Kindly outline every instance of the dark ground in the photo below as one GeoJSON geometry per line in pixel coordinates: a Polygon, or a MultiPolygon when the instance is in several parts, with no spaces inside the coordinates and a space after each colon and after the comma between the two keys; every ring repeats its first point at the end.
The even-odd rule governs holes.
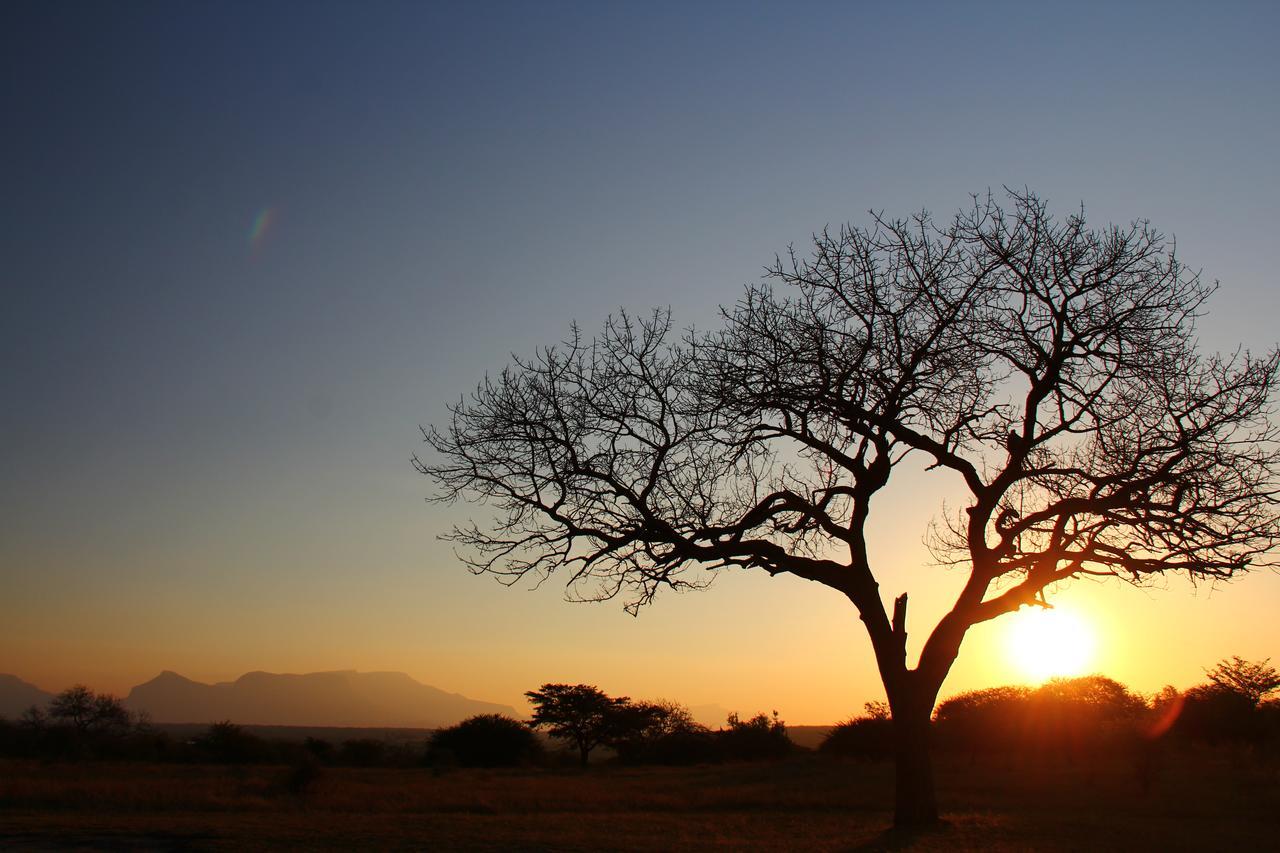
{"type": "Polygon", "coordinates": [[[1020,759],[979,762],[955,758],[941,761],[938,784],[948,826],[936,833],[905,837],[889,832],[892,771],[888,765],[835,761],[812,755],[776,763],[667,768],[594,767],[589,770],[463,770],[326,768],[299,792],[294,768],[0,761],[0,848],[23,850],[110,849],[178,850],[306,849],[559,850],[1274,850],[1280,840],[1280,775],[1275,764],[1238,751],[1199,751],[1172,753],[1145,770],[1123,756],[1047,764],[1020,759]]]}

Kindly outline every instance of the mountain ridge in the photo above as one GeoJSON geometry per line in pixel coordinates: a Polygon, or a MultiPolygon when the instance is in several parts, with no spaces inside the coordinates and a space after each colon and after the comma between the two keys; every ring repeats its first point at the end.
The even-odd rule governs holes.
{"type": "Polygon", "coordinates": [[[305,673],[274,673],[258,670],[245,673],[233,681],[213,684],[197,682],[171,670],[164,670],[156,677],[133,688],[123,701],[133,710],[145,711],[158,723],[205,723],[226,720],[243,725],[429,728],[451,725],[476,714],[502,714],[518,718],[522,716],[509,706],[477,700],[416,681],[405,672],[340,670],[305,673]]]}
{"type": "MultiPolygon", "coordinates": [[[[133,687],[122,700],[129,709],[147,713],[155,723],[211,723],[225,720],[242,725],[377,728],[439,728],[478,714],[502,714],[517,718],[525,717],[510,706],[478,700],[417,681],[404,672],[339,670],[304,673],[274,673],[258,670],[245,673],[233,681],[210,684],[196,681],[167,668],[149,680],[133,687]]],[[[31,706],[45,707],[54,695],[12,674],[0,674],[0,718],[16,719],[31,706]]]]}
{"type": "Polygon", "coordinates": [[[17,718],[33,705],[43,707],[53,698],[53,694],[47,692],[15,675],[0,674],[0,718],[17,718]]]}

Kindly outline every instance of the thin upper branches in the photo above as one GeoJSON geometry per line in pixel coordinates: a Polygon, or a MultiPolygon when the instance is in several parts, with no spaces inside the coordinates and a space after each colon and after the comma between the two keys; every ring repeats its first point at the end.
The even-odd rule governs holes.
{"type": "Polygon", "coordinates": [[[417,466],[437,483],[441,500],[478,499],[497,513],[490,523],[465,526],[450,535],[471,567],[513,581],[565,570],[573,596],[595,599],[624,594],[633,609],[663,588],[704,585],[692,567],[751,567],[806,577],[841,590],[883,622],[864,530],[872,503],[905,458],[915,454],[959,477],[969,492],[968,506],[936,527],[932,543],[940,559],[967,568],[970,578],[943,626],[949,634],[1042,597],[1047,586],[1078,574],[1120,575],[1134,581],[1169,570],[1222,579],[1269,559],[1277,538],[1278,437],[1271,410],[1280,362],[1276,354],[1207,356],[1196,350],[1195,323],[1213,289],[1178,261],[1173,245],[1144,223],[1090,230],[1081,211],[1059,220],[1030,192],[1010,192],[1005,200],[988,195],[942,226],[926,214],[819,233],[809,254],[790,251],[766,269],[766,282],[748,288],[714,334],[676,333],[665,310],[640,319],[622,313],[590,341],[580,334],[517,362],[452,408],[451,424],[423,431],[433,455],[417,466]]]}

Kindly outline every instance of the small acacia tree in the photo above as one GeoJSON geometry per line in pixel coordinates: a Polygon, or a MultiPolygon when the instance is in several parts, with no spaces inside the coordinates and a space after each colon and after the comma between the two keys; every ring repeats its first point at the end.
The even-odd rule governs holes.
{"type": "Polygon", "coordinates": [[[84,685],[74,685],[55,696],[49,703],[48,716],[52,720],[72,726],[78,733],[122,733],[128,731],[135,723],[135,717],[128,710],[120,699],[110,694],[96,694],[84,685]]]}
{"type": "Polygon", "coordinates": [[[619,720],[631,709],[629,697],[611,697],[593,686],[581,684],[575,685],[547,683],[536,691],[529,691],[525,694],[534,707],[531,725],[536,728],[545,726],[551,736],[568,741],[578,750],[581,766],[587,766],[590,753],[595,747],[610,741],[619,728],[619,720]]]}
{"type": "Polygon", "coordinates": [[[472,568],[508,581],[565,570],[570,598],[604,599],[623,594],[632,613],[663,587],[702,587],[710,576],[689,569],[756,568],[815,581],[848,596],[865,624],[892,711],[897,763],[896,823],[930,823],[938,818],[927,742],[931,710],[969,628],[1025,605],[1044,605],[1047,587],[1079,575],[1119,576],[1136,582],[1166,572],[1225,579],[1256,564],[1277,540],[1277,432],[1269,418],[1278,356],[1202,355],[1195,344],[1194,323],[1212,291],[1145,222],[1091,231],[1081,212],[1059,220],[1030,192],[1011,192],[1007,202],[988,196],[943,225],[926,214],[818,235],[808,257],[791,252],[767,269],[769,281],[749,288],[715,333],[676,335],[665,311],[638,322],[623,314],[590,341],[575,331],[566,343],[520,360],[453,408],[450,425],[424,431],[434,456],[416,466],[438,483],[442,500],[479,499],[499,512],[493,523],[465,525],[450,535],[472,568]],[[940,560],[967,572],[954,604],[926,638],[914,667],[908,659],[906,594],[885,605],[865,534],[876,497],[910,456],[964,485],[968,506],[937,521],[930,540],[940,560]]]}
{"type": "Polygon", "coordinates": [[[1221,661],[1211,669],[1205,671],[1210,682],[1217,687],[1238,694],[1246,699],[1256,708],[1268,694],[1280,688],[1280,673],[1269,664],[1269,658],[1261,661],[1248,661],[1238,656],[1234,656],[1229,660],[1221,661]]]}

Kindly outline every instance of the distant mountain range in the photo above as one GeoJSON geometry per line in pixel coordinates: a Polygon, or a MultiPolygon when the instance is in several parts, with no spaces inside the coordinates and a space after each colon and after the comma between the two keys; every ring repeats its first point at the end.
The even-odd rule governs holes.
{"type": "Polygon", "coordinates": [[[0,718],[17,719],[25,711],[33,705],[43,707],[53,698],[53,694],[48,693],[29,683],[13,675],[0,674],[0,718]]]}
{"type": "MultiPolygon", "coordinates": [[[[340,671],[299,674],[247,673],[233,682],[213,684],[199,683],[167,670],[155,678],[132,689],[123,701],[131,710],[147,712],[156,723],[208,723],[225,720],[247,725],[412,728],[434,728],[451,725],[476,714],[502,714],[519,718],[525,716],[509,706],[479,701],[417,682],[405,673],[340,671]]],[[[46,704],[52,696],[13,676],[0,676],[0,715],[16,719],[28,706],[46,704]]]]}

